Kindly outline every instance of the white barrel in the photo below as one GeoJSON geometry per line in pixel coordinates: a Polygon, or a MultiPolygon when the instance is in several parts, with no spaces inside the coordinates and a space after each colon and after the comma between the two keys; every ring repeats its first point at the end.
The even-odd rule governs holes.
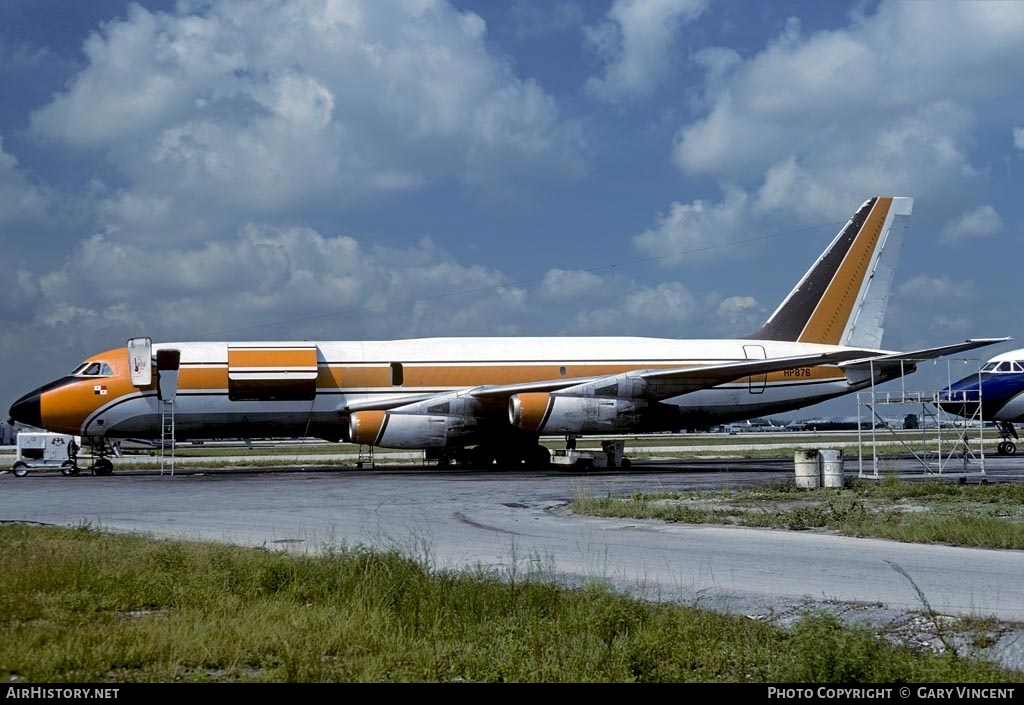
{"type": "Polygon", "coordinates": [[[827,450],[823,449],[818,451],[818,455],[820,462],[821,478],[822,486],[829,488],[843,488],[844,464],[842,450],[827,450]]]}
{"type": "Polygon", "coordinates": [[[819,472],[818,450],[812,450],[802,449],[796,451],[794,456],[795,474],[795,483],[797,488],[811,489],[819,488],[819,472]]]}

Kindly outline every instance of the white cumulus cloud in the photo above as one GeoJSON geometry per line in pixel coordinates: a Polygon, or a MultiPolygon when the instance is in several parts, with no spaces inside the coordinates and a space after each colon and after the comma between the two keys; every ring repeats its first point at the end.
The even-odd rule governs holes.
{"type": "Polygon", "coordinates": [[[135,199],[169,198],[195,216],[224,217],[225,213],[276,215],[312,206],[339,208],[396,191],[452,179],[486,190],[517,182],[524,173],[540,179],[571,180],[586,174],[589,146],[580,125],[563,117],[555,100],[532,79],[517,76],[510,61],[488,49],[484,20],[443,0],[275,2],[271,0],[189,0],[170,12],[154,12],[132,4],[125,18],[104,23],[84,44],[85,64],[61,93],[31,115],[31,134],[72,147],[102,153],[135,199]]]}
{"type": "Polygon", "coordinates": [[[982,170],[971,162],[967,146],[975,140],[979,121],[990,118],[988,108],[1016,90],[1016,78],[1004,67],[1024,64],[1024,4],[999,2],[946,3],[940,13],[927,3],[882,2],[869,14],[855,16],[847,27],[806,34],[796,18],[763,50],[743,61],[729,49],[701,51],[696,60],[708,70],[701,112],[678,129],[673,147],[673,160],[684,172],[739,184],[758,196],[757,209],[791,208],[806,218],[831,214],[837,206],[877,195],[934,196],[936,201],[953,204],[963,191],[964,181],[976,178],[982,170]]]}
{"type": "Polygon", "coordinates": [[[962,215],[953,221],[947,224],[943,231],[943,241],[953,243],[964,242],[997,234],[1003,228],[1003,221],[992,205],[983,205],[962,215]]]}
{"type": "Polygon", "coordinates": [[[706,8],[708,0],[615,0],[603,22],[585,28],[585,41],[606,63],[604,75],[590,77],[585,84],[586,91],[593,96],[613,103],[646,96],[671,73],[674,52],[681,24],[696,19],[706,8]]]}
{"type": "Polygon", "coordinates": [[[698,264],[719,258],[736,256],[736,248],[726,246],[742,235],[742,228],[747,219],[749,206],[746,194],[738,189],[729,189],[725,200],[719,203],[709,203],[699,200],[686,204],[677,202],[672,203],[667,213],[659,215],[655,226],[633,237],[634,246],[652,256],[663,258],[666,264],[698,264]]]}
{"type": "Polygon", "coordinates": [[[52,198],[45,188],[32,183],[21,170],[16,157],[4,151],[3,138],[0,136],[0,225],[11,223],[17,221],[38,220],[46,217],[48,208],[52,205],[52,198]]]}

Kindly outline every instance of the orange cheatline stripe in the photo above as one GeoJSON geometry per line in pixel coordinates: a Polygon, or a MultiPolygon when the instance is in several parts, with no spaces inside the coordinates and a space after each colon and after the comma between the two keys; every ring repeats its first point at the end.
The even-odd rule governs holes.
{"type": "Polygon", "coordinates": [[[891,206],[892,197],[879,197],[875,205],[849,249],[840,266],[799,337],[798,342],[833,344],[838,344],[848,321],[867,272],[886,217],[891,206]]]}
{"type": "MultiPolygon", "coordinates": [[[[449,389],[471,387],[486,384],[503,384],[560,379],[572,380],[574,376],[610,375],[637,368],[635,365],[605,365],[567,370],[567,375],[559,375],[559,366],[510,365],[486,366],[473,365],[468,367],[454,366],[406,367],[404,388],[449,389]]],[[[391,386],[390,369],[386,365],[366,366],[352,366],[320,367],[317,382],[317,388],[332,389],[386,388],[391,386]]],[[[179,379],[179,390],[224,389],[228,387],[227,369],[223,367],[191,367],[182,369],[179,379]]],[[[817,380],[843,377],[845,373],[834,368],[818,366],[798,369],[809,370],[809,374],[787,374],[783,371],[768,373],[768,382],[790,382],[810,379],[817,380]]],[[[664,364],[664,369],[677,366],[664,364]]]]}

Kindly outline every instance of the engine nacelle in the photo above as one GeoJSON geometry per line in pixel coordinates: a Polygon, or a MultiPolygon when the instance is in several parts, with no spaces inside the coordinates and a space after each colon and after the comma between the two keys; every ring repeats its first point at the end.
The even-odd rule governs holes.
{"type": "Polygon", "coordinates": [[[407,414],[372,410],[352,413],[349,419],[348,440],[353,443],[392,448],[420,449],[427,448],[441,448],[447,446],[451,440],[466,434],[468,430],[463,417],[446,415],[407,414]]]}
{"type": "Polygon", "coordinates": [[[635,401],[611,397],[575,396],[539,392],[513,395],[509,401],[509,416],[511,424],[521,430],[540,433],[600,433],[632,429],[636,425],[638,405],[635,401]]]}

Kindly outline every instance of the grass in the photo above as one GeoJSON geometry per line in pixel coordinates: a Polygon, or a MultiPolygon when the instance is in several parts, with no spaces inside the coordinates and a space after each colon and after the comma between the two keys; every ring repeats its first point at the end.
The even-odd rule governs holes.
{"type": "Polygon", "coordinates": [[[843,625],[833,616],[809,609],[790,629],[677,604],[654,604],[621,596],[600,585],[566,588],[547,582],[538,572],[444,572],[399,554],[342,548],[315,555],[102,533],[87,526],[68,529],[19,525],[0,526],[0,678],[8,682],[528,682],[1019,683],[1021,674],[948,650],[937,654],[894,644],[872,627],[843,625]]]}
{"type": "Polygon", "coordinates": [[[1024,484],[965,485],[939,482],[907,482],[887,477],[882,483],[850,482],[843,488],[801,489],[790,483],[778,483],[767,488],[679,493],[647,494],[638,493],[628,497],[592,497],[579,491],[569,507],[576,513],[603,516],[648,519],[692,524],[707,523],[800,530],[828,530],[851,536],[880,538],[917,543],[940,543],[961,546],[1024,550],[1024,484]]]}

